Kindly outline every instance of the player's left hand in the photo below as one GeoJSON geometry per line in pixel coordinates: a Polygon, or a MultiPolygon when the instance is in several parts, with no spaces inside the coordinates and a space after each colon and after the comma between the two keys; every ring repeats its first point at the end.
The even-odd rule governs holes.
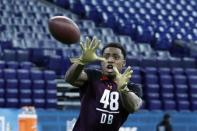
{"type": "Polygon", "coordinates": [[[133,71],[130,66],[123,72],[125,73],[121,74],[118,70],[117,67],[113,67],[116,75],[116,79],[117,89],[120,93],[121,92],[123,91],[123,92],[129,88],[125,89],[125,88],[128,83],[130,78],[131,78],[133,71]]]}

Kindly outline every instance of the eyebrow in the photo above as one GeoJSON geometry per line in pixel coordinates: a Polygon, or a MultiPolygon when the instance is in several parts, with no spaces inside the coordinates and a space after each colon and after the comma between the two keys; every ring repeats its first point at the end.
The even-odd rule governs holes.
{"type": "MultiPolygon", "coordinates": [[[[117,54],[113,53],[115,54],[111,54],[113,56],[117,56],[121,57],[121,55],[124,59],[124,56],[122,55],[117,54]]],[[[103,55],[111,55],[109,54],[111,53],[103,53],[103,55]]]]}

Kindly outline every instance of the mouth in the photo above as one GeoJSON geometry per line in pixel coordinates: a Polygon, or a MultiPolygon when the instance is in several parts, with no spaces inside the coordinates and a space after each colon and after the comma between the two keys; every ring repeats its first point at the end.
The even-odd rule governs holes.
{"type": "Polygon", "coordinates": [[[113,65],[107,65],[107,69],[113,69],[113,65]]]}

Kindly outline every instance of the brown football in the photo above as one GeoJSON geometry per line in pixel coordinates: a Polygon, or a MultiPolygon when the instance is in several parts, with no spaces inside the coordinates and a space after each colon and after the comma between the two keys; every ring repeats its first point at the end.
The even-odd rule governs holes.
{"type": "Polygon", "coordinates": [[[80,38],[80,32],[79,28],[75,22],[71,19],[65,16],[55,16],[51,18],[48,23],[49,30],[53,37],[57,40],[63,43],[64,44],[71,44],[79,42],[80,38]]]}

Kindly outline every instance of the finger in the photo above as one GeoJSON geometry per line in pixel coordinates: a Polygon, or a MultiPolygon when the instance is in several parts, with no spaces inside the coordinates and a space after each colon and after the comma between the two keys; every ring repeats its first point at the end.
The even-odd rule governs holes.
{"type": "Polygon", "coordinates": [[[131,75],[129,75],[125,77],[127,77],[127,79],[129,79],[131,78],[131,75]]]}
{"type": "Polygon", "coordinates": [[[83,52],[85,50],[84,47],[83,42],[80,42],[80,46],[83,52]]]}
{"type": "Polygon", "coordinates": [[[94,36],[90,44],[89,48],[93,48],[94,46],[98,41],[96,37],[94,36]]]}
{"type": "Polygon", "coordinates": [[[107,60],[103,57],[101,57],[97,56],[97,60],[101,61],[105,61],[107,60]]]}
{"type": "Polygon", "coordinates": [[[125,75],[130,74],[134,73],[133,72],[133,70],[132,69],[128,69],[125,73],[125,75]]]}
{"type": "Polygon", "coordinates": [[[89,37],[86,37],[86,42],[85,43],[86,49],[88,49],[90,45],[91,41],[89,37]]]}
{"type": "Polygon", "coordinates": [[[79,61],[77,58],[70,58],[71,63],[75,63],[79,61]]]}
{"type": "Polygon", "coordinates": [[[98,40],[97,41],[93,47],[91,48],[94,50],[96,50],[99,46],[101,42],[102,41],[98,40]]]}
{"type": "Polygon", "coordinates": [[[117,67],[114,66],[113,68],[115,72],[116,75],[119,75],[120,74],[117,68],[117,67]]]}
{"type": "Polygon", "coordinates": [[[131,68],[129,65],[126,70],[125,70],[123,74],[125,75],[126,74],[129,72],[130,72],[131,68]]]}

